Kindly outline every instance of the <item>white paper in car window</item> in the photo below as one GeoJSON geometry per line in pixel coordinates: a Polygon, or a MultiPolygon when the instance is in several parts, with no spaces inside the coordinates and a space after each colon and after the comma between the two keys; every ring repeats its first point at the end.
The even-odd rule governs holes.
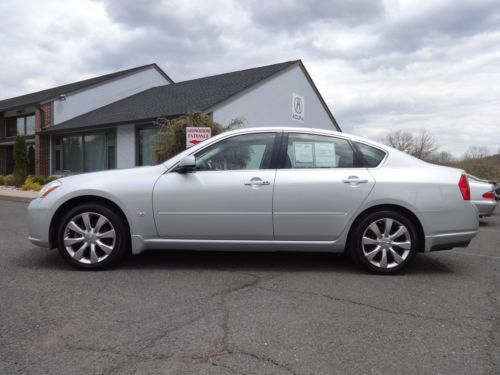
{"type": "Polygon", "coordinates": [[[312,167],[314,159],[314,144],[310,142],[294,142],[293,144],[294,148],[295,166],[305,166],[312,167]]]}
{"type": "Polygon", "coordinates": [[[314,143],[315,155],[315,161],[316,159],[315,167],[320,168],[332,168],[337,166],[336,160],[335,145],[334,143],[314,143]]]}

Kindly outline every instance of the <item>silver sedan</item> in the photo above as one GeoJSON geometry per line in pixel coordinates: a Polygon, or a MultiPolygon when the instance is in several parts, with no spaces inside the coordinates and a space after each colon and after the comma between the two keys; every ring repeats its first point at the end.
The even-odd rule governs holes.
{"type": "Polygon", "coordinates": [[[471,175],[467,175],[469,182],[471,193],[471,202],[477,207],[478,211],[480,217],[491,216],[495,210],[499,202],[496,199],[495,186],[493,183],[483,180],[471,175]]]}
{"type": "Polygon", "coordinates": [[[412,262],[417,253],[466,247],[478,231],[478,212],[470,200],[470,191],[467,177],[461,170],[429,164],[386,146],[347,134],[322,130],[298,128],[250,128],[223,133],[188,149],[160,165],[130,169],[108,171],[64,177],[46,186],[30,204],[28,219],[31,242],[42,247],[57,248],[64,259],[77,268],[86,269],[106,268],[116,264],[128,253],[136,254],[153,249],[301,251],[349,252],[355,261],[369,271],[385,274],[398,272],[412,262]]]}

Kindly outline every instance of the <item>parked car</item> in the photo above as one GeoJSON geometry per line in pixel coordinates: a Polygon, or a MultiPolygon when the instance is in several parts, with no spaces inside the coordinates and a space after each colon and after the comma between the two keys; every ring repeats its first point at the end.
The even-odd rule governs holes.
{"type": "Polygon", "coordinates": [[[478,216],[476,207],[471,204],[468,179],[462,170],[429,164],[389,147],[354,136],[331,131],[300,128],[250,128],[223,133],[188,149],[160,165],[131,169],[115,170],[65,177],[46,185],[28,207],[29,239],[36,245],[58,249],[63,258],[75,267],[82,269],[99,269],[115,265],[128,253],[136,254],[154,249],[302,251],[349,252],[356,262],[371,271],[384,274],[397,272],[411,263],[417,253],[465,247],[478,232],[478,216]]]}
{"type": "Polygon", "coordinates": [[[468,176],[471,192],[471,200],[473,204],[477,207],[480,217],[490,216],[494,211],[499,203],[497,202],[495,188],[497,187],[492,182],[483,180],[469,174],[468,176]]]}

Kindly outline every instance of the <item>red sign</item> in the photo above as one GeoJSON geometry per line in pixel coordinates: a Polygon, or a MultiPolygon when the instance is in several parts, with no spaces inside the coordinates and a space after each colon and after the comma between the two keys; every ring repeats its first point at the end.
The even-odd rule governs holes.
{"type": "Polygon", "coordinates": [[[211,128],[209,127],[187,127],[186,130],[186,148],[192,147],[193,146],[211,137],[211,128]]]}

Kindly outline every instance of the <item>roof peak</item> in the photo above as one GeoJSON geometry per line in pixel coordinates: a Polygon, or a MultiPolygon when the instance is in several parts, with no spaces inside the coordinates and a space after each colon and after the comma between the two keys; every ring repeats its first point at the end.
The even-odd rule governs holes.
{"type": "Polygon", "coordinates": [[[178,84],[190,82],[207,78],[213,78],[227,75],[231,74],[242,73],[254,70],[258,70],[258,69],[274,67],[281,65],[285,66],[286,65],[292,65],[296,63],[300,63],[302,61],[299,59],[297,60],[291,60],[283,62],[265,65],[249,68],[242,69],[229,72],[222,73],[190,79],[176,82],[175,84],[178,84]]]}
{"type": "Polygon", "coordinates": [[[46,89],[28,93],[0,100],[0,111],[4,111],[38,103],[56,97],[61,94],[65,94],[116,78],[124,76],[130,73],[153,67],[159,71],[164,77],[173,83],[173,80],[155,63],[148,64],[121,70],[114,72],[88,78],[74,82],[56,86],[46,89]]]}

